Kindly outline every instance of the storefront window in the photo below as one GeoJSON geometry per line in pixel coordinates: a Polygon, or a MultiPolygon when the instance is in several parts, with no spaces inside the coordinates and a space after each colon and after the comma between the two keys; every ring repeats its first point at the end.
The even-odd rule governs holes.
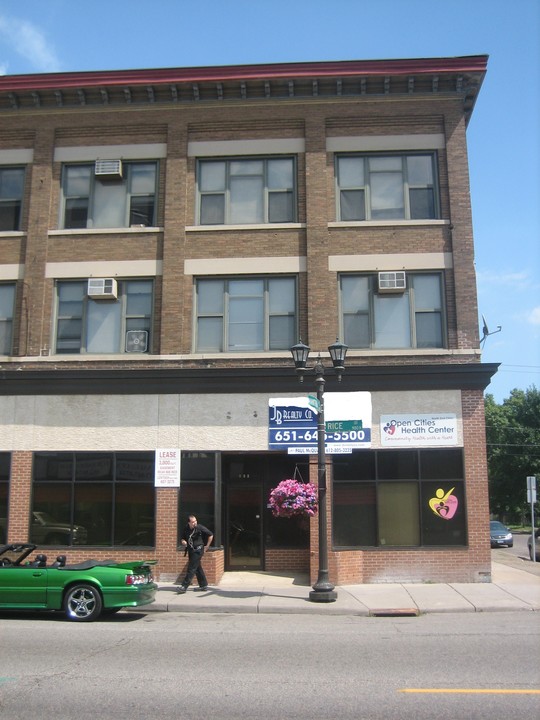
{"type": "Polygon", "coordinates": [[[34,457],[33,480],[33,496],[30,537],[38,545],[154,546],[155,525],[154,452],[135,452],[130,453],[36,453],[34,457]]]}
{"type": "Polygon", "coordinates": [[[178,536],[179,543],[182,532],[188,521],[188,515],[192,514],[197,517],[198,522],[214,532],[215,528],[215,484],[216,466],[215,453],[197,452],[183,452],[181,460],[181,479],[179,503],[178,536]]]}
{"type": "Polygon", "coordinates": [[[10,453],[0,453],[0,543],[5,543],[7,540],[7,529],[8,507],[9,486],[10,468],[10,453]]]}
{"type": "Polygon", "coordinates": [[[298,480],[306,483],[309,479],[309,467],[308,462],[292,462],[290,456],[281,456],[275,455],[269,464],[267,477],[264,489],[264,497],[266,512],[264,528],[266,548],[309,548],[309,517],[304,515],[285,518],[274,517],[270,509],[266,507],[271,490],[280,482],[285,479],[294,477],[298,480]]]}
{"type": "Polygon", "coordinates": [[[442,482],[423,482],[421,487],[422,529],[423,544],[432,546],[445,545],[467,545],[465,508],[463,482],[442,482]]]}
{"type": "Polygon", "coordinates": [[[420,544],[419,512],[418,499],[418,483],[383,482],[378,485],[377,499],[378,521],[378,546],[415,546],[420,544]]]}
{"type": "Polygon", "coordinates": [[[333,498],[334,545],[343,547],[370,546],[376,545],[376,483],[341,482],[334,485],[333,498]]]}
{"type": "Polygon", "coordinates": [[[333,547],[404,547],[467,545],[463,460],[463,450],[459,448],[426,450],[390,450],[353,452],[347,459],[336,457],[333,462],[333,547]]]}
{"type": "Polygon", "coordinates": [[[285,518],[275,518],[269,510],[266,527],[265,544],[266,548],[306,548],[309,544],[309,517],[304,515],[285,518]]]}

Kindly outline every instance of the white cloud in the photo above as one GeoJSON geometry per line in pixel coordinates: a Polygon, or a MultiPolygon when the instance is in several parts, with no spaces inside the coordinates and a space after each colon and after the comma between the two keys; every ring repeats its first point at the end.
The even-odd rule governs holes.
{"type": "Polygon", "coordinates": [[[483,271],[477,271],[477,282],[487,287],[492,286],[516,287],[523,288],[529,285],[530,277],[527,271],[502,273],[494,271],[485,270],[483,271]]]}
{"type": "Polygon", "coordinates": [[[539,325],[540,327],[540,306],[536,306],[529,314],[528,317],[528,322],[533,325],[539,325]]]}
{"type": "MultiPolygon", "coordinates": [[[[39,72],[58,72],[60,68],[60,63],[53,46],[49,45],[44,35],[38,27],[26,21],[11,17],[0,16],[0,38],[20,56],[30,62],[33,67],[39,72]]],[[[8,64],[4,59],[0,64],[0,70],[7,70],[8,64]]]]}

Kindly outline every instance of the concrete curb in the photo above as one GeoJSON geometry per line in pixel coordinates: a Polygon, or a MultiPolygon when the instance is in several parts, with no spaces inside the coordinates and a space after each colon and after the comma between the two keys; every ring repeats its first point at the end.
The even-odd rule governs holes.
{"type": "Polygon", "coordinates": [[[171,583],[160,583],[155,603],[131,611],[156,612],[247,614],[289,614],[375,616],[406,616],[435,613],[540,611],[540,577],[518,569],[504,566],[493,572],[496,581],[489,583],[405,584],[397,583],[337,586],[337,601],[330,603],[316,603],[309,600],[310,586],[296,583],[292,578],[266,577],[262,574],[244,574],[236,583],[230,577],[220,585],[201,592],[190,588],[187,593],[180,595],[176,593],[177,586],[171,583]]]}

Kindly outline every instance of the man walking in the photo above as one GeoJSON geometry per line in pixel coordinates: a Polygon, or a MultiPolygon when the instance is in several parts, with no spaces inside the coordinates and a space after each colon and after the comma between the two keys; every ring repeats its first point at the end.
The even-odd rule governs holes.
{"type": "Polygon", "coordinates": [[[201,564],[204,550],[209,548],[213,539],[213,533],[204,526],[197,523],[197,518],[193,515],[188,515],[188,523],[182,532],[181,543],[186,549],[188,556],[188,565],[186,574],[182,583],[178,590],[179,595],[185,593],[196,575],[200,591],[208,590],[208,584],[207,579],[201,564]]]}

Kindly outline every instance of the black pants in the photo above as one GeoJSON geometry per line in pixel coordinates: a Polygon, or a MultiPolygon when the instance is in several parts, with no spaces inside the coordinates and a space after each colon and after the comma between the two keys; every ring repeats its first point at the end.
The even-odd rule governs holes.
{"type": "Polygon", "coordinates": [[[189,558],[187,571],[182,584],[183,587],[188,588],[192,581],[194,576],[196,575],[199,587],[206,587],[208,584],[207,579],[201,564],[202,559],[204,552],[204,548],[194,549],[188,548],[188,555],[189,558]]]}

